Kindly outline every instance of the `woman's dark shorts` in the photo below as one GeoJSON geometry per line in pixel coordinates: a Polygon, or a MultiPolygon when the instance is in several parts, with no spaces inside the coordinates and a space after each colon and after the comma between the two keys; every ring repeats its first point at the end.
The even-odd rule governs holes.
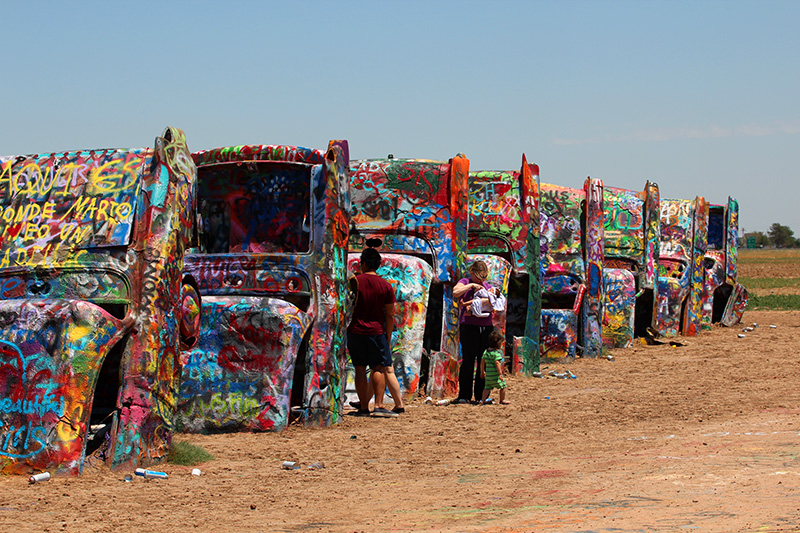
{"type": "Polygon", "coordinates": [[[379,366],[393,366],[391,351],[385,334],[373,335],[364,335],[348,332],[347,337],[347,344],[352,363],[355,366],[375,368],[379,366]]]}

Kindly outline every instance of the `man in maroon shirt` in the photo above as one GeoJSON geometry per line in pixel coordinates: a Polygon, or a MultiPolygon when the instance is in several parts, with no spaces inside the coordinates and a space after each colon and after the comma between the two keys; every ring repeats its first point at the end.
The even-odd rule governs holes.
{"type": "Polygon", "coordinates": [[[352,319],[348,329],[348,348],[355,371],[355,384],[360,404],[356,416],[369,416],[369,403],[373,390],[375,395],[375,408],[372,415],[382,417],[393,417],[404,411],[402,395],[398,381],[394,373],[390,345],[394,322],[395,295],[392,286],[377,274],[376,270],[381,266],[381,255],[373,248],[366,248],[361,255],[361,273],[356,276],[358,291],[352,319]],[[383,407],[384,393],[387,386],[395,402],[395,407],[391,411],[383,407]],[[367,377],[367,365],[372,370],[371,391],[367,377]]]}

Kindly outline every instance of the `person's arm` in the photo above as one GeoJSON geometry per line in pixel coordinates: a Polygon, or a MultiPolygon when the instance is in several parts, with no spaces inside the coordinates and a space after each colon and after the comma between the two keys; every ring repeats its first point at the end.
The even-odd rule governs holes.
{"type": "Polygon", "coordinates": [[[503,363],[500,360],[494,361],[497,368],[498,374],[501,377],[503,377],[504,373],[503,363]]]}
{"type": "Polygon", "coordinates": [[[485,379],[486,375],[485,370],[485,361],[482,357],[480,367],[480,376],[485,379]]]}
{"type": "Polygon", "coordinates": [[[393,302],[385,305],[385,327],[387,338],[388,343],[391,348],[391,342],[392,334],[394,326],[394,321],[395,303],[393,302]]]}
{"type": "Polygon", "coordinates": [[[457,299],[461,298],[465,293],[471,289],[480,290],[484,286],[474,283],[469,283],[471,282],[464,283],[460,281],[453,287],[453,298],[457,299]]]}

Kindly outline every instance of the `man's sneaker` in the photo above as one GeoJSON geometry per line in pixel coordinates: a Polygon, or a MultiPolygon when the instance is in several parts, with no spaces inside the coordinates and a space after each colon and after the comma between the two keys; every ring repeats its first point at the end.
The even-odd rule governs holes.
{"type": "Polygon", "coordinates": [[[361,408],[361,402],[358,400],[354,400],[348,402],[350,406],[356,409],[360,410],[361,408]]]}
{"type": "Polygon", "coordinates": [[[403,407],[399,407],[395,406],[391,411],[395,413],[400,414],[405,412],[405,410],[403,407]]]}
{"type": "Polygon", "coordinates": [[[394,417],[398,417],[398,414],[390,410],[383,408],[375,408],[372,413],[372,416],[379,417],[389,418],[394,417]]]}
{"type": "Polygon", "coordinates": [[[350,416],[365,417],[369,417],[371,412],[367,409],[361,410],[363,409],[358,409],[357,411],[348,413],[350,416]]]}

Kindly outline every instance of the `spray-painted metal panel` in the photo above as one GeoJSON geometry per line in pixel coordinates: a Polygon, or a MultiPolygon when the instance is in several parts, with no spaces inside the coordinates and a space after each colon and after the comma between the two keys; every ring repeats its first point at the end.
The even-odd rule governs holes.
{"type": "Polygon", "coordinates": [[[693,217],[694,232],[692,244],[692,262],[689,298],[682,328],[683,334],[689,336],[696,336],[700,331],[702,326],[703,300],[706,273],[704,261],[707,248],[707,225],[709,206],[703,197],[697,197],[695,203],[693,217]]]}
{"type": "Polygon", "coordinates": [[[202,302],[203,308],[200,335],[196,349],[185,352],[182,357],[183,378],[180,391],[181,408],[176,416],[176,426],[185,432],[249,430],[262,431],[280,429],[288,425],[290,402],[296,359],[303,337],[311,322],[311,317],[288,302],[275,298],[252,296],[216,296],[204,295],[202,302]]]}
{"type": "Polygon", "coordinates": [[[197,344],[182,353],[183,375],[179,420],[184,430],[280,430],[295,416],[308,425],[327,425],[340,421],[344,390],[345,330],[349,315],[349,296],[346,279],[346,247],[350,213],[349,182],[347,178],[348,149],[346,141],[330,141],[327,152],[292,146],[252,145],[220,148],[192,154],[198,167],[199,197],[198,215],[202,223],[199,249],[187,254],[185,275],[196,284],[203,299],[203,324],[197,344]]]}
{"type": "Polygon", "coordinates": [[[616,324],[625,331],[613,331],[604,328],[605,346],[610,347],[630,346],[634,336],[655,325],[658,301],[657,294],[657,278],[659,255],[660,215],[660,200],[658,186],[648,181],[641,192],[611,187],[604,187],[605,229],[605,249],[604,268],[605,286],[611,290],[618,303],[605,300],[607,305],[606,314],[613,313],[618,315],[604,318],[604,323],[609,329],[616,324]],[[635,296],[635,304],[633,309],[620,305],[622,295],[628,295],[632,290],[635,296]],[[626,270],[632,274],[633,287],[630,286],[632,276],[624,276],[619,270],[626,270]],[[633,317],[633,331],[628,330],[631,313],[633,317]]]}
{"type": "MultiPolygon", "coordinates": [[[[384,253],[382,257],[382,263],[376,273],[392,285],[396,297],[394,324],[391,343],[394,371],[403,393],[409,395],[417,392],[422,375],[423,345],[428,299],[433,272],[432,268],[427,262],[420,258],[398,254],[384,253]]],[[[360,254],[354,253],[348,256],[348,267],[350,276],[360,272],[360,254]]],[[[348,393],[356,401],[353,365],[348,361],[348,393]]]]}
{"type": "Polygon", "coordinates": [[[656,329],[662,336],[673,337],[680,333],[685,301],[689,293],[691,281],[694,201],[686,200],[664,199],[661,204],[661,238],[659,266],[658,289],[657,293],[659,302],[656,320],[656,329]]]}
{"type": "Polygon", "coordinates": [[[583,253],[583,230],[581,222],[585,203],[585,191],[543,183],[540,190],[541,263],[542,275],[542,317],[540,341],[542,358],[550,360],[558,360],[575,357],[578,343],[578,321],[582,297],[585,291],[586,268],[583,253]]]}
{"type": "Polygon", "coordinates": [[[146,464],[164,458],[169,447],[178,386],[176,368],[182,308],[181,271],[184,251],[192,237],[196,174],[182,131],[168,127],[152,149],[114,150],[88,150],[3,158],[0,173],[0,217],[3,227],[0,242],[0,452],[0,468],[3,473],[42,470],[80,474],[88,454],[113,466],[146,464]]]}
{"type": "Polygon", "coordinates": [[[570,359],[579,354],[589,356],[599,355],[602,351],[604,292],[602,272],[604,241],[603,182],[597,179],[586,178],[583,189],[574,189],[548,184],[541,184],[540,215],[541,228],[542,318],[541,351],[543,358],[554,360],[570,359]]]}
{"type": "Polygon", "coordinates": [[[604,276],[605,293],[603,323],[603,343],[606,348],[626,348],[632,346],[634,335],[634,313],[636,301],[636,281],[632,272],[623,268],[605,268],[604,276]]]}
{"type": "Polygon", "coordinates": [[[588,357],[601,355],[603,347],[603,326],[605,291],[603,276],[603,268],[605,252],[603,196],[603,183],[601,179],[587,178],[584,185],[584,190],[586,194],[586,214],[585,218],[586,234],[584,242],[587,271],[586,282],[586,291],[584,297],[585,310],[583,316],[583,355],[588,357]]]}
{"type": "MultiPolygon", "coordinates": [[[[507,297],[507,305],[504,324],[499,323],[500,316],[495,315],[496,326],[506,335],[511,346],[511,367],[515,372],[520,371],[531,373],[539,370],[539,326],[541,314],[539,268],[539,201],[538,166],[528,163],[524,154],[520,172],[496,171],[482,171],[470,173],[470,192],[468,246],[471,254],[492,254],[501,256],[510,261],[512,269],[507,297]],[[515,340],[517,336],[525,339],[515,340]]],[[[490,269],[490,280],[495,275],[490,269]]]]}
{"type": "Polygon", "coordinates": [[[708,217],[708,247],[705,256],[706,277],[704,291],[702,324],[703,328],[710,328],[712,323],[721,323],[725,325],[734,325],[740,322],[748,300],[747,289],[737,282],[738,248],[738,201],[729,197],[727,205],[710,205],[708,217]]]}
{"type": "Polygon", "coordinates": [[[726,271],[727,283],[734,284],[738,278],[737,274],[738,260],[738,244],[739,222],[739,208],[738,201],[734,198],[729,197],[728,200],[726,216],[726,239],[725,243],[726,263],[726,271]]]}
{"type": "Polygon", "coordinates": [[[446,162],[404,159],[354,161],[349,168],[353,198],[353,227],[350,236],[349,250],[356,252],[363,249],[368,238],[377,237],[384,241],[378,251],[414,255],[430,260],[433,267],[433,282],[442,288],[432,293],[437,295],[436,302],[432,297],[429,305],[425,341],[430,347],[430,364],[428,382],[428,393],[434,396],[454,395],[457,388],[459,353],[458,310],[452,297],[452,288],[466,268],[465,259],[467,236],[467,203],[469,160],[462,156],[457,156],[446,162]]]}

